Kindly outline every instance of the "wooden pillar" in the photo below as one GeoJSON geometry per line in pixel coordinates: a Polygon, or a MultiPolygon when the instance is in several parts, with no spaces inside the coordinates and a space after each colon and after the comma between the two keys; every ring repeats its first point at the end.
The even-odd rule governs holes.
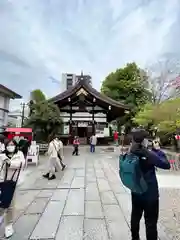
{"type": "Polygon", "coordinates": [[[94,111],[96,99],[94,97],[93,99],[92,112],[92,134],[95,134],[95,122],[94,111]]]}
{"type": "Polygon", "coordinates": [[[71,145],[72,141],[72,105],[71,98],[68,98],[68,100],[70,104],[70,118],[69,125],[70,123],[69,130],[69,136],[70,134],[69,142],[71,145]]]}

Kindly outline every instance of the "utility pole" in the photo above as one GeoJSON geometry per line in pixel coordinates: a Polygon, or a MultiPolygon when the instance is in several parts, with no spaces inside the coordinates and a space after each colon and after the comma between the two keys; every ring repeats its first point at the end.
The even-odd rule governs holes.
{"type": "Polygon", "coordinates": [[[26,104],[25,103],[21,103],[22,109],[22,115],[21,122],[21,126],[22,128],[24,123],[24,119],[25,115],[24,117],[25,113],[25,108],[26,104]]]}

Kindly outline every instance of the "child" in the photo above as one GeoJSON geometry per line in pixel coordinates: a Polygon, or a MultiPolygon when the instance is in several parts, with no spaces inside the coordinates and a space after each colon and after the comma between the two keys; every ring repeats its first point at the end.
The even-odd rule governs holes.
{"type": "Polygon", "coordinates": [[[76,135],[73,142],[74,149],[72,155],[74,155],[78,156],[79,150],[79,143],[80,145],[78,137],[76,135]]]}

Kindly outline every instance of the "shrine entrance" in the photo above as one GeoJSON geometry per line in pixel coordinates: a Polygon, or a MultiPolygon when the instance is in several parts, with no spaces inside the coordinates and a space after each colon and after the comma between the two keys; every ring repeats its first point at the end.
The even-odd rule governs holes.
{"type": "Polygon", "coordinates": [[[78,127],[78,129],[77,134],[79,138],[82,138],[87,137],[87,127],[78,127]]]}
{"type": "Polygon", "coordinates": [[[94,133],[98,139],[98,143],[104,143],[109,141],[110,133],[109,127],[108,123],[117,118],[125,115],[125,112],[129,110],[129,107],[119,102],[115,101],[100,93],[92,87],[89,83],[84,80],[83,76],[73,87],[58,95],[51,99],[50,100],[59,107],[61,114],[61,118],[63,123],[64,135],[60,138],[62,139],[63,137],[68,139],[68,143],[73,143],[74,136],[78,136],[84,143],[89,143],[89,139],[94,133]]]}

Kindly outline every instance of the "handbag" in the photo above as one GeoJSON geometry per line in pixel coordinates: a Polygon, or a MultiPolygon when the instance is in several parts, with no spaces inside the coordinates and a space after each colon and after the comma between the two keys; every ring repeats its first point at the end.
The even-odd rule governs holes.
{"type": "Polygon", "coordinates": [[[4,161],[1,168],[0,172],[2,172],[4,165],[6,165],[5,168],[5,176],[2,182],[0,182],[0,208],[7,209],[5,208],[9,208],[10,205],[13,198],[17,183],[17,182],[19,178],[20,173],[22,165],[22,162],[20,165],[19,169],[15,169],[10,179],[7,179],[8,171],[9,167],[6,161],[4,161]],[[16,177],[15,179],[15,175],[18,170],[18,172],[16,177]]]}

